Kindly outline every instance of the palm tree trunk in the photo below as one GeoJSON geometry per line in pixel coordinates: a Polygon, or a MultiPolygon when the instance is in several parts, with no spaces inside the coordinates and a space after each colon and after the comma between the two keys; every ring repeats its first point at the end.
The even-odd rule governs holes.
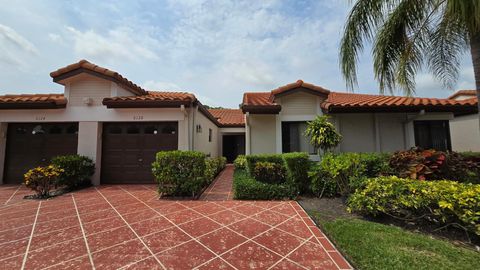
{"type": "Polygon", "coordinates": [[[470,41],[471,53],[473,65],[474,73],[476,88],[477,101],[479,120],[479,130],[480,128],[480,32],[478,32],[472,35],[471,36],[470,41]]]}

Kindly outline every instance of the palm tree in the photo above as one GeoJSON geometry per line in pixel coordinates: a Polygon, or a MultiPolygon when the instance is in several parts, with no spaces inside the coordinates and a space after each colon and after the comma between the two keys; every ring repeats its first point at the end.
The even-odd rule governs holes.
{"type": "MultiPolygon", "coordinates": [[[[379,84],[380,92],[383,93],[387,90],[391,93],[398,88],[402,89],[406,95],[412,95],[415,90],[415,75],[421,68],[426,68],[448,88],[452,88],[458,78],[461,55],[470,49],[475,77],[477,99],[480,101],[480,0],[356,0],[346,22],[340,50],[340,63],[342,72],[348,86],[351,90],[357,83],[356,66],[359,54],[363,50],[365,42],[373,42],[374,75],[379,84]]],[[[480,102],[477,103],[480,111],[480,102]]]]}

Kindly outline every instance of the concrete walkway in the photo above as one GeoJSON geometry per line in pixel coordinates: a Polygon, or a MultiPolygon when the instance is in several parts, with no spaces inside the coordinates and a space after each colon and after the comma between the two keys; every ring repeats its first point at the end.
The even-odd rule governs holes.
{"type": "Polygon", "coordinates": [[[233,200],[233,194],[232,190],[233,180],[234,167],[232,164],[228,164],[224,170],[219,174],[213,182],[204,192],[201,196],[199,200],[210,201],[218,201],[233,200]]]}

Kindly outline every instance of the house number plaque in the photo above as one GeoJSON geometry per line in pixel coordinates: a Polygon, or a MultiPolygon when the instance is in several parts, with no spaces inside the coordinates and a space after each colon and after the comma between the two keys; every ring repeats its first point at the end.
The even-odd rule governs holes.
{"type": "Polygon", "coordinates": [[[135,115],[137,116],[133,116],[133,120],[143,120],[144,116],[143,118],[143,115],[135,115]]]}

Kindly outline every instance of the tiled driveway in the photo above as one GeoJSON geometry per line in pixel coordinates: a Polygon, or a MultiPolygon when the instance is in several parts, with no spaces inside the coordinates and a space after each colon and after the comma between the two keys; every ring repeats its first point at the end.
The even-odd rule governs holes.
{"type": "Polygon", "coordinates": [[[200,201],[176,201],[158,200],[154,186],[141,185],[119,186],[103,186],[91,188],[45,201],[22,200],[23,196],[30,192],[17,186],[0,186],[0,269],[118,269],[277,269],[345,269],[350,267],[296,202],[200,201]]]}

